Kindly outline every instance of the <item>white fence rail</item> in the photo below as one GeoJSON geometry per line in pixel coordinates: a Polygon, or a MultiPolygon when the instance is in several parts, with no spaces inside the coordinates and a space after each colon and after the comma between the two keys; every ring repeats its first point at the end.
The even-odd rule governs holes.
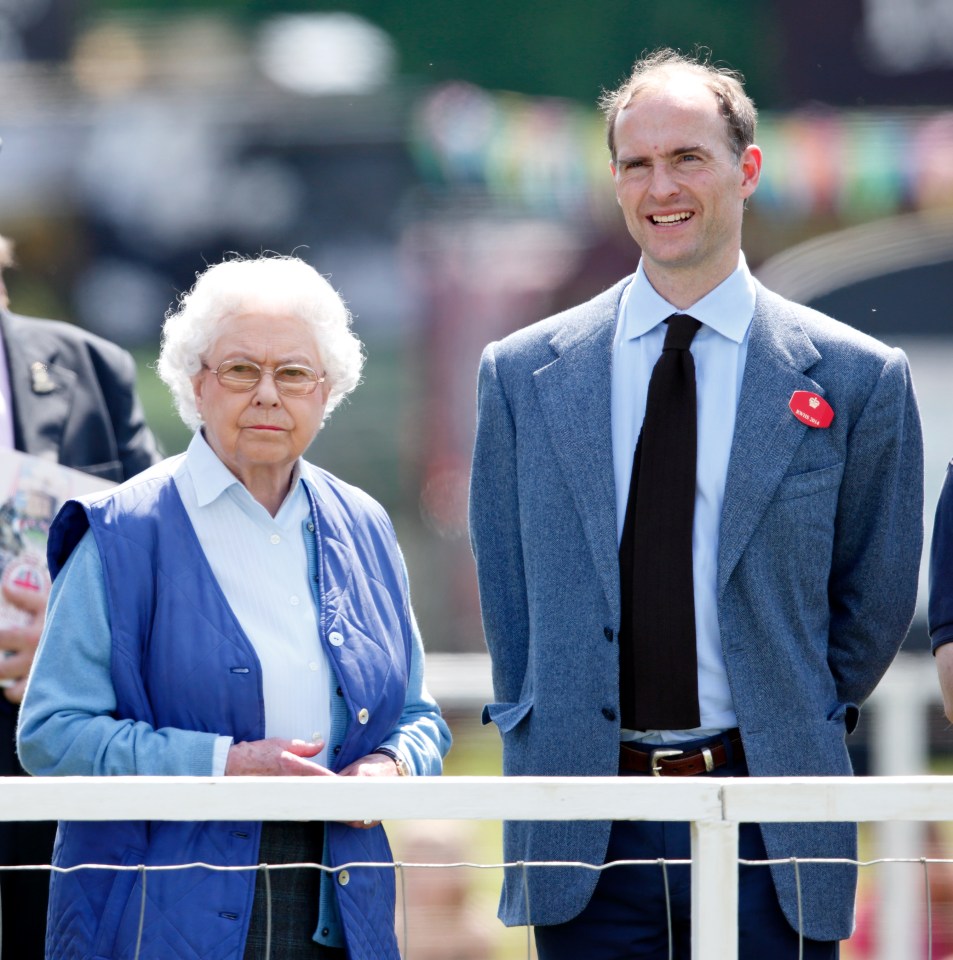
{"type": "Polygon", "coordinates": [[[737,960],[737,871],[739,823],[748,822],[859,821],[876,822],[948,820],[953,809],[953,777],[923,777],[694,779],[445,777],[440,779],[334,780],[306,778],[173,778],[133,777],[25,779],[0,777],[0,818],[14,821],[59,819],[78,820],[156,819],[161,820],[353,820],[357,819],[410,820],[540,820],[588,819],[689,821],[692,826],[693,960],[737,960]]]}
{"type": "MultiPolygon", "coordinates": [[[[692,822],[693,853],[694,960],[735,960],[737,948],[737,836],[741,822],[852,821],[876,823],[876,856],[912,858],[924,851],[924,822],[953,820],[953,778],[922,776],[928,764],[928,710],[938,710],[939,694],[932,657],[927,654],[900,655],[865,708],[872,778],[779,779],[509,778],[448,777],[431,780],[358,781],[300,778],[60,778],[48,779],[0,778],[0,820],[223,819],[383,819],[387,820],[664,819],[692,822]]],[[[878,912],[877,955],[880,960],[908,957],[922,934],[919,890],[897,871],[885,871],[878,880],[885,909],[878,912]]],[[[492,698],[486,655],[428,656],[428,686],[445,708],[478,717],[480,705],[492,698]]]]}
{"type": "MultiPolygon", "coordinates": [[[[928,653],[902,653],[895,661],[865,707],[863,719],[869,750],[869,772],[879,776],[920,775],[928,773],[929,753],[929,711],[939,712],[940,694],[933,657],[928,653]]],[[[910,946],[921,932],[921,895],[900,871],[880,871],[877,881],[881,901],[885,906],[876,916],[876,960],[894,960],[909,956],[910,946]]],[[[478,716],[481,705],[492,699],[489,657],[484,654],[429,655],[427,663],[428,685],[438,701],[446,708],[478,716]]],[[[874,833],[876,856],[909,857],[925,848],[924,826],[912,816],[905,820],[886,820],[877,824],[874,833]]]]}

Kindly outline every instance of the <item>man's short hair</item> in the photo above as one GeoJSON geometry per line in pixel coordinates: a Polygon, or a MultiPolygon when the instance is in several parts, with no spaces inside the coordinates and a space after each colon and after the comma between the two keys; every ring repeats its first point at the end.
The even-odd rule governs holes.
{"type": "Polygon", "coordinates": [[[661,85],[666,77],[676,73],[686,72],[700,77],[716,97],[725,122],[728,144],[738,159],[754,141],[757,116],[755,105],[744,89],[744,76],[733,69],[713,64],[709,58],[711,52],[701,48],[692,56],[670,48],[662,48],[642,56],[634,65],[630,75],[616,90],[604,92],[598,101],[607,121],[607,141],[612,160],[616,162],[615,125],[618,115],[645,91],[661,85]]]}

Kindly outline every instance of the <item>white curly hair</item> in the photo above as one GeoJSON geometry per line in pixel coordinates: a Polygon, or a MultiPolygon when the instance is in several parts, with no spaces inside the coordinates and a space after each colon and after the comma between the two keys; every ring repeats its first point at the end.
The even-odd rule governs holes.
{"type": "Polygon", "coordinates": [[[351,315],[343,300],[326,279],[312,267],[297,257],[265,254],[254,258],[235,257],[213,265],[197,275],[196,283],[191,290],[181,295],[165,316],[157,373],[170,389],[181,419],[192,429],[200,427],[203,422],[196,406],[191,378],[201,369],[203,358],[229,318],[251,309],[265,309],[299,318],[311,328],[319,347],[330,389],[324,420],[359,383],[364,360],[361,342],[351,330],[351,315]]]}

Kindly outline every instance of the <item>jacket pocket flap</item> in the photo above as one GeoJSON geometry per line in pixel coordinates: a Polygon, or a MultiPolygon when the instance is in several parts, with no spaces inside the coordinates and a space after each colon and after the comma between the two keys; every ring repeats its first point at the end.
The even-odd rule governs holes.
{"type": "Polygon", "coordinates": [[[828,720],[832,722],[841,722],[844,724],[846,733],[849,734],[856,728],[859,718],[860,709],[857,704],[850,702],[842,702],[835,705],[834,709],[829,712],[828,716],[828,720]]]}
{"type": "Polygon", "coordinates": [[[532,700],[518,703],[491,703],[484,706],[482,717],[483,724],[494,723],[502,733],[509,732],[523,720],[532,709],[532,700]]]}

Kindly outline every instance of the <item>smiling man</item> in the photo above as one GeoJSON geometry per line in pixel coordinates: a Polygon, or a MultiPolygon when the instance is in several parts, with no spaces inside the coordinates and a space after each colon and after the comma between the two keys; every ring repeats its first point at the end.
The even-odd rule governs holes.
{"type": "MultiPolygon", "coordinates": [[[[905,356],[836,321],[774,295],[752,278],[740,248],[745,203],[758,187],[763,155],[754,142],[756,111],[737,74],[665,49],[638,61],[625,85],[603,97],[615,193],[641,257],[637,272],[591,301],[487,346],[481,363],[471,498],[471,530],[496,699],[483,714],[501,730],[505,774],[519,775],[756,776],[850,774],[846,742],[865,700],[895,656],[912,618],[922,537],[922,440],[916,403],[905,356]]],[[[539,958],[688,958],[691,952],[689,868],[649,866],[606,869],[532,868],[507,874],[500,914],[507,925],[534,923],[539,958]]],[[[856,830],[849,824],[744,824],[740,857],[785,862],[739,869],[741,958],[837,958],[839,941],[851,933],[856,873],[849,865],[790,863],[790,858],[855,858],[856,830]]],[[[691,855],[687,823],[507,823],[505,839],[507,861],[586,861],[685,859],[691,855]]]]}

